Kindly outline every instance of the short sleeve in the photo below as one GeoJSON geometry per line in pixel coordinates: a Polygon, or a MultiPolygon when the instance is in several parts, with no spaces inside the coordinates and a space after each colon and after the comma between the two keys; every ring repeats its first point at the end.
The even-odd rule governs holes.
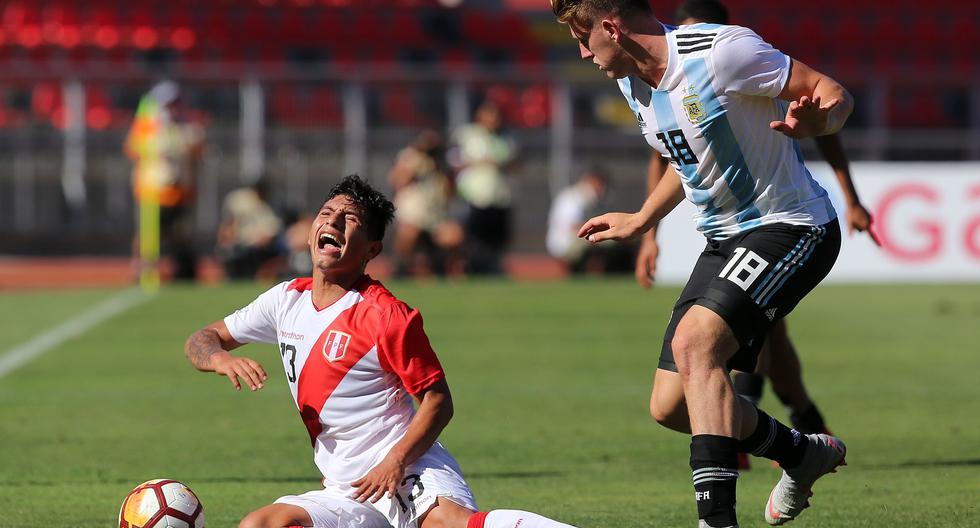
{"type": "Polygon", "coordinates": [[[378,340],[380,360],[383,368],[396,374],[409,393],[415,395],[445,377],[443,369],[424,331],[422,317],[418,310],[411,309],[404,305],[395,305],[390,309],[387,326],[378,340]]]}
{"type": "Polygon", "coordinates": [[[268,290],[260,295],[248,305],[225,317],[224,321],[232,337],[240,343],[277,343],[277,309],[278,301],[286,287],[288,283],[284,282],[268,290]]]}
{"type": "Polygon", "coordinates": [[[791,58],[773,47],[750,29],[733,25],[720,34],[716,42],[712,56],[716,83],[724,92],[733,92],[753,96],[777,97],[789,78],[791,58]]]}

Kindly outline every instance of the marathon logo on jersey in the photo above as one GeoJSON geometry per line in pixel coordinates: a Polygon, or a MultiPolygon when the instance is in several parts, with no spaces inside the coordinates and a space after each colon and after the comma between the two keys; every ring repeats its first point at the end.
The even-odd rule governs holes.
{"type": "Polygon", "coordinates": [[[696,125],[702,121],[705,117],[705,109],[694,86],[690,85],[684,92],[686,95],[682,99],[682,104],[687,118],[691,124],[696,125]]]}
{"type": "Polygon", "coordinates": [[[348,345],[351,340],[351,335],[335,330],[330,330],[325,340],[322,353],[325,359],[330,362],[335,362],[344,358],[348,345]]]}

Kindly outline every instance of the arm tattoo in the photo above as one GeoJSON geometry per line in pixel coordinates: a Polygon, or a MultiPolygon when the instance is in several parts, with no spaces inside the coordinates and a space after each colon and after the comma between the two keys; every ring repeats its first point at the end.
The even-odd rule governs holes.
{"type": "Polygon", "coordinates": [[[211,370],[211,356],[216,352],[222,350],[217,332],[209,328],[205,328],[191,335],[188,339],[185,345],[185,354],[192,364],[199,370],[211,370]]]}

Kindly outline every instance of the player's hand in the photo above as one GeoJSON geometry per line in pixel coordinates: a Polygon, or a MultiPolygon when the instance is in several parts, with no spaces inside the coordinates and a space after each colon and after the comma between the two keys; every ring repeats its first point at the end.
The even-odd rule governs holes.
{"type": "Polygon", "coordinates": [[[852,235],[854,231],[861,232],[867,232],[875,244],[880,247],[880,243],[872,229],[873,219],[872,215],[860,204],[856,204],[847,208],[845,213],[845,217],[848,227],[848,234],[852,235]]]}
{"type": "Polygon", "coordinates": [[[770,128],[793,138],[802,138],[816,136],[824,132],[827,126],[831,111],[840,104],[840,99],[834,99],[822,106],[819,95],[812,98],[805,96],[798,101],[794,101],[790,103],[785,119],[781,121],[771,121],[770,128]]]}
{"type": "Polygon", "coordinates": [[[577,236],[585,239],[592,243],[596,243],[606,240],[613,240],[620,241],[631,240],[642,233],[642,222],[638,220],[638,215],[629,213],[606,213],[606,214],[591,218],[580,229],[577,236]]]}
{"type": "Polygon", "coordinates": [[[645,289],[651,289],[656,271],[656,263],[659,252],[659,248],[655,239],[650,236],[642,236],[641,243],[636,260],[635,271],[635,277],[640,286],[645,289]]]}
{"type": "Polygon", "coordinates": [[[262,388],[264,382],[268,377],[266,373],[260,364],[252,359],[233,355],[227,352],[212,354],[212,363],[215,373],[229,378],[236,390],[241,390],[240,377],[252,391],[254,391],[262,388]]]}
{"type": "Polygon", "coordinates": [[[355,490],[352,498],[359,502],[369,501],[373,503],[385,496],[394,497],[404,477],[405,467],[403,462],[389,454],[363,477],[351,483],[355,490]]]}

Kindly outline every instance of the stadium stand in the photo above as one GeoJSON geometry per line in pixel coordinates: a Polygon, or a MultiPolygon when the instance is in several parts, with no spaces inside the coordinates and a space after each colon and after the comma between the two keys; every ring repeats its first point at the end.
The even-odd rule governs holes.
{"type": "MultiPolygon", "coordinates": [[[[515,9],[445,8],[434,0],[284,0],[214,1],[203,5],[188,1],[138,0],[124,3],[113,0],[95,0],[82,5],[69,0],[15,1],[5,3],[0,14],[0,66],[18,71],[70,71],[91,68],[120,72],[163,71],[176,73],[213,71],[216,65],[230,75],[259,70],[267,74],[314,69],[343,71],[363,65],[383,69],[437,68],[447,72],[489,67],[533,71],[542,68],[547,58],[576,63],[574,49],[558,33],[546,4],[514,1],[505,3],[515,9]]],[[[969,0],[945,1],[942,13],[906,0],[891,1],[889,10],[870,0],[834,0],[819,10],[801,6],[789,9],[780,1],[729,0],[735,22],[752,27],[776,45],[813,66],[845,76],[870,72],[884,76],[973,76],[978,72],[980,5],[969,0]]],[[[891,100],[888,105],[906,110],[888,112],[895,126],[943,127],[958,122],[941,101],[924,95],[891,100]]],[[[99,94],[90,111],[92,124],[114,127],[124,125],[115,114],[129,110],[111,107],[114,101],[99,94]]],[[[402,121],[416,117],[408,109],[412,103],[399,95],[384,99],[383,106],[394,109],[402,121]]],[[[517,126],[542,126],[546,120],[520,117],[537,111],[532,108],[507,108],[517,126]]],[[[287,123],[296,121],[291,102],[274,102],[273,117],[287,123]]],[[[336,126],[340,123],[331,109],[306,118],[309,125],[336,126]]],[[[19,122],[17,111],[4,104],[2,122],[7,126],[19,122]]],[[[541,97],[517,97],[517,102],[540,103],[541,97]]],[[[53,120],[57,112],[46,112],[45,116],[53,120]]]]}

